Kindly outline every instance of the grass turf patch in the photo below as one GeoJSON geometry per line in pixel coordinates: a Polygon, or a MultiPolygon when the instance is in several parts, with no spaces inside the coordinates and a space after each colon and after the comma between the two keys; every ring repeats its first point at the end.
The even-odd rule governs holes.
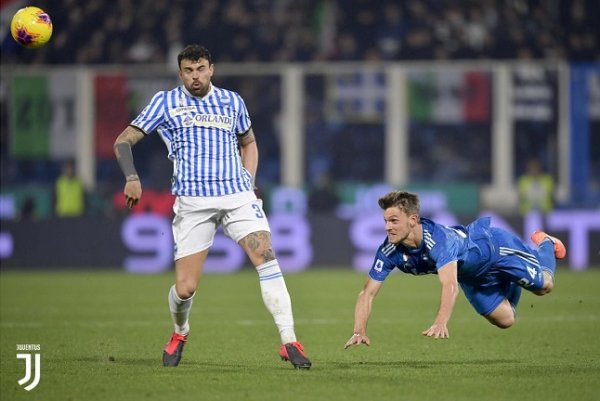
{"type": "Polygon", "coordinates": [[[400,274],[389,277],[375,302],[369,326],[372,347],[342,348],[352,332],[354,302],[367,276],[350,270],[321,269],[285,276],[293,303],[297,333],[314,365],[309,371],[298,371],[278,359],[278,333],[261,300],[256,273],[248,269],[231,275],[207,275],[202,278],[191,314],[191,333],[179,368],[161,367],[161,352],[173,328],[167,306],[167,293],[174,274],[140,276],[117,272],[4,272],[0,274],[0,399],[5,400],[289,400],[373,400],[377,399],[438,400],[595,400],[600,389],[600,343],[596,337],[600,324],[600,268],[581,273],[559,270],[555,292],[541,298],[524,291],[519,305],[516,325],[508,330],[497,329],[475,313],[461,294],[450,322],[450,340],[432,340],[419,334],[433,322],[439,301],[439,285],[436,276],[416,277],[400,274]],[[24,374],[24,361],[16,358],[16,344],[40,344],[42,381],[29,393],[16,383],[24,374]]]}

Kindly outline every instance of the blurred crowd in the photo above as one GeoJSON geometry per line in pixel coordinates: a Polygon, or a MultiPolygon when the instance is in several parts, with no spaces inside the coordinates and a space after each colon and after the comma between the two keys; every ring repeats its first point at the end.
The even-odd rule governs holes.
{"type": "Polygon", "coordinates": [[[49,64],[170,63],[184,44],[198,42],[210,48],[217,62],[337,61],[452,59],[565,59],[576,61],[600,60],[600,3],[596,0],[466,0],[456,1],[424,0],[390,1],[353,0],[117,0],[40,0],[35,3],[50,14],[54,24],[54,38],[45,48],[35,51],[20,48],[5,36],[2,47],[3,63],[27,62],[49,64]]]}
{"type": "MultiPolygon", "coordinates": [[[[600,61],[600,2],[596,0],[380,0],[113,0],[40,0],[35,3],[50,14],[54,25],[53,39],[43,48],[32,50],[17,46],[5,29],[1,48],[2,64],[79,65],[137,64],[151,63],[176,66],[177,53],[188,43],[200,43],[209,48],[216,62],[409,61],[414,60],[529,60],[600,61]]],[[[328,82],[314,77],[307,80],[307,182],[312,187],[311,207],[327,210],[337,202],[331,188],[334,180],[380,182],[385,168],[379,151],[383,148],[383,124],[332,121],[326,114],[328,109],[322,98],[328,82]],[[342,135],[345,146],[337,147],[342,135]]],[[[450,136],[450,127],[415,126],[416,138],[411,149],[418,162],[411,165],[410,175],[416,180],[488,182],[491,175],[487,161],[491,155],[463,164],[457,162],[465,148],[490,149],[487,126],[469,126],[461,123],[450,136]]],[[[261,146],[260,179],[268,184],[280,182],[280,159],[277,118],[272,117],[280,112],[279,82],[270,76],[248,80],[219,77],[219,85],[239,91],[246,99],[261,146]]],[[[7,91],[2,87],[0,166],[3,187],[29,183],[50,183],[60,179],[62,160],[14,160],[10,154],[7,91]]],[[[161,141],[147,141],[136,150],[147,157],[139,158],[138,168],[150,188],[165,192],[169,185],[170,166],[161,141]]],[[[530,155],[531,143],[536,143],[543,154],[552,154],[552,143],[546,139],[554,129],[554,123],[518,126],[517,152],[526,153],[519,160],[541,155],[530,155]],[[533,140],[523,132],[543,132],[542,137],[533,140]],[[525,145],[519,149],[519,138],[527,138],[525,145]]],[[[105,200],[121,192],[122,177],[114,159],[97,159],[99,192],[105,200]]],[[[2,25],[6,27],[13,12],[26,4],[23,0],[2,1],[2,25]]],[[[522,173],[525,166],[519,166],[516,173],[522,173]]],[[[87,204],[93,203],[93,197],[87,197],[87,204]]]]}

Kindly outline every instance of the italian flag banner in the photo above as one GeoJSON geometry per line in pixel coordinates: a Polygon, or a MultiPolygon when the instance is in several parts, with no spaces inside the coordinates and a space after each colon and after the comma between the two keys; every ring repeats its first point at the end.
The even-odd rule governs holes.
{"type": "Polygon", "coordinates": [[[10,116],[10,145],[11,153],[14,157],[30,159],[45,158],[49,155],[50,143],[49,135],[51,116],[51,107],[48,92],[48,84],[46,76],[15,76],[11,81],[10,116]]]}
{"type": "Polygon", "coordinates": [[[491,115],[491,74],[484,72],[446,71],[428,72],[411,72],[408,77],[408,93],[409,115],[411,120],[417,122],[443,124],[478,123],[489,122],[491,115]]]}
{"type": "Polygon", "coordinates": [[[39,75],[15,75],[10,82],[11,88],[9,123],[10,131],[10,150],[13,157],[23,159],[71,158],[75,156],[77,145],[77,118],[75,109],[77,85],[75,77],[67,72],[39,75]]]}

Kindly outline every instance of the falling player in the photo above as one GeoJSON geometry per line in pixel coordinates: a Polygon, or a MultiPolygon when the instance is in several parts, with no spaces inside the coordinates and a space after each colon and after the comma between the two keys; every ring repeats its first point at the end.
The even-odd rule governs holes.
{"type": "Polygon", "coordinates": [[[556,258],[563,259],[567,252],[561,241],[540,231],[533,232],[532,240],[538,247],[537,251],[529,248],[521,239],[505,230],[490,226],[490,218],[481,218],[466,226],[445,226],[420,216],[419,197],[409,192],[394,191],[380,198],[378,203],[383,213],[387,237],[379,248],[365,285],[358,297],[355,308],[354,333],[345,344],[345,348],[362,344],[371,345],[366,330],[373,302],[385,279],[394,268],[413,275],[437,274],[441,284],[441,297],[439,310],[433,324],[421,333],[425,336],[436,338],[449,338],[448,322],[451,316],[460,286],[474,309],[491,323],[501,328],[511,328],[515,319],[515,312],[523,287],[537,295],[545,295],[553,289],[556,258]]]}

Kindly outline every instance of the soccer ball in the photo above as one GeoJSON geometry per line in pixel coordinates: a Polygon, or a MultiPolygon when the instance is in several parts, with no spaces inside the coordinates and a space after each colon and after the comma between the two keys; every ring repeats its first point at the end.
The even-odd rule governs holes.
{"type": "Polygon", "coordinates": [[[11,23],[11,33],[14,40],[24,47],[31,48],[38,48],[47,43],[51,36],[53,31],[53,26],[49,15],[39,8],[32,6],[28,6],[17,11],[13,17],[11,23]]]}

